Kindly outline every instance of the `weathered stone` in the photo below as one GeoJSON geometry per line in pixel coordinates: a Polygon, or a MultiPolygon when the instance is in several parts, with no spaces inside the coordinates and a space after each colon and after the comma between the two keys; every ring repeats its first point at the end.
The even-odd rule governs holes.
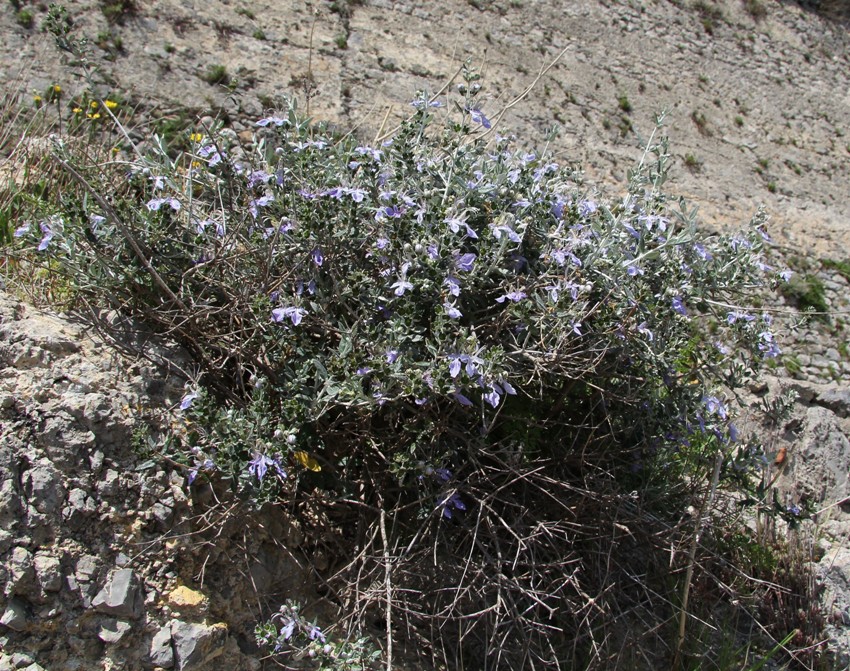
{"type": "Polygon", "coordinates": [[[25,472],[23,478],[24,490],[31,504],[41,513],[50,514],[57,510],[64,500],[66,492],[61,475],[50,462],[44,460],[25,472]]]}
{"type": "Polygon", "coordinates": [[[33,556],[31,552],[25,548],[20,546],[13,548],[7,563],[7,582],[5,588],[6,595],[10,596],[17,593],[22,593],[26,591],[35,578],[35,571],[33,565],[33,556]]]}
{"type": "Polygon", "coordinates": [[[138,582],[132,569],[118,569],[112,573],[101,590],[92,601],[92,605],[97,611],[113,615],[120,618],[136,618],[140,616],[143,600],[138,582]]]}
{"type": "Polygon", "coordinates": [[[177,587],[168,594],[167,601],[168,606],[174,611],[183,613],[192,612],[196,612],[205,610],[208,604],[207,597],[200,592],[183,585],[177,587]]]}
{"type": "Polygon", "coordinates": [[[101,624],[98,631],[98,638],[106,644],[116,644],[131,630],[132,626],[127,622],[120,620],[109,620],[101,624]]]}
{"type": "Polygon", "coordinates": [[[93,499],[88,495],[86,491],[80,488],[75,488],[68,493],[68,504],[63,510],[63,517],[71,530],[76,530],[80,529],[86,518],[93,514],[96,510],[96,505],[93,499]]]}
{"type": "Polygon", "coordinates": [[[149,661],[156,666],[165,669],[171,669],[174,665],[174,651],[172,645],[171,625],[162,628],[155,634],[150,644],[149,657],[149,661]]]}
{"type": "Polygon", "coordinates": [[[189,623],[176,620],[171,622],[171,632],[174,643],[175,659],[178,671],[190,671],[201,668],[224,652],[228,629],[226,624],[220,623],[209,625],[189,623]]]}
{"type": "Polygon", "coordinates": [[[0,624],[4,625],[9,628],[16,631],[22,631],[26,629],[27,623],[27,608],[25,602],[16,598],[9,599],[9,601],[3,614],[0,618],[0,624]]]}
{"type": "Polygon", "coordinates": [[[831,388],[820,391],[813,401],[817,404],[827,408],[842,417],[846,417],[850,416],[850,391],[846,388],[831,388]]]}
{"type": "Polygon", "coordinates": [[[34,561],[34,567],[37,579],[42,590],[46,592],[55,592],[60,591],[62,584],[62,578],[61,567],[59,559],[48,554],[40,552],[36,554],[34,561]]]}

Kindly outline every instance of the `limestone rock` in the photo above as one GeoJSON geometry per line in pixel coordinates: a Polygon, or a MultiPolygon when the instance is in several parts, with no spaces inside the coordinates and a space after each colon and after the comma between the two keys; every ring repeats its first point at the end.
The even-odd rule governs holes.
{"type": "Polygon", "coordinates": [[[171,625],[162,628],[155,634],[151,642],[149,652],[149,661],[156,666],[165,669],[171,669],[174,665],[174,651],[172,647],[172,642],[171,625]]]}
{"type": "Polygon", "coordinates": [[[177,587],[168,594],[167,603],[173,611],[183,613],[205,611],[208,605],[208,598],[200,592],[182,585],[177,587]]]}
{"type": "Polygon", "coordinates": [[[121,618],[138,618],[141,614],[141,610],[143,603],[140,586],[132,569],[118,569],[112,573],[104,586],[94,599],[92,605],[97,611],[121,618]]]}
{"type": "Polygon", "coordinates": [[[173,638],[176,664],[178,671],[192,671],[201,668],[224,652],[228,632],[227,625],[223,623],[218,623],[211,625],[188,623],[176,620],[171,623],[171,633],[173,638]]]}
{"type": "Polygon", "coordinates": [[[26,629],[27,623],[27,610],[25,602],[16,598],[9,599],[9,601],[3,614],[0,618],[0,624],[1,624],[15,631],[22,631],[26,629]]]}
{"type": "Polygon", "coordinates": [[[132,626],[127,622],[120,620],[108,620],[99,627],[98,634],[98,638],[106,644],[116,644],[131,630],[132,626]]]}
{"type": "Polygon", "coordinates": [[[37,580],[41,588],[45,592],[56,592],[60,591],[62,584],[62,576],[60,562],[57,558],[45,553],[39,552],[35,554],[34,565],[37,580]]]}

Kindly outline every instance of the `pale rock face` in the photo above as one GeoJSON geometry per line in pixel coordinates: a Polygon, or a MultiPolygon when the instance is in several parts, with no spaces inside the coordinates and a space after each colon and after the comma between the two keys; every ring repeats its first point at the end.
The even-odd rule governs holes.
{"type": "MultiPolygon", "coordinates": [[[[674,192],[693,199],[708,226],[729,229],[747,221],[759,203],[771,213],[770,234],[787,247],[823,258],[850,248],[850,161],[850,67],[847,31],[787,3],[771,3],[771,14],[757,25],[738,3],[727,3],[727,18],[708,36],[697,15],[667,3],[540,0],[506,4],[506,13],[478,9],[465,0],[353,3],[349,17],[322,8],[314,23],[304,16],[303,2],[259,0],[250,3],[256,21],[237,11],[239,2],[153,0],[117,30],[123,41],[122,57],[101,64],[135,102],[221,106],[235,119],[234,130],[243,139],[264,111],[266,96],[301,95],[308,67],[317,86],[308,111],[315,118],[364,129],[371,138],[382,122],[389,128],[407,115],[415,90],[437,91],[467,58],[487,62],[483,110],[493,117],[563,51],[559,61],[524,99],[507,112],[498,131],[518,134],[521,144],[542,145],[545,130],[556,124],[563,130],[550,146],[556,161],[583,164],[589,182],[619,189],[639,154],[635,133],[620,134],[621,95],[630,101],[629,122],[646,137],[655,113],[666,108],[677,168],[670,183],[674,192]],[[199,77],[213,59],[241,80],[235,96],[199,77]],[[699,160],[699,171],[684,168],[686,153],[699,160]],[[707,120],[702,130],[693,120],[696,113],[707,120]],[[760,161],[768,163],[763,175],[754,172],[760,161]],[[259,22],[267,39],[253,36],[259,22]]],[[[143,668],[149,663],[168,668],[252,669],[260,663],[237,650],[233,631],[250,639],[257,596],[249,579],[240,581],[227,552],[242,556],[243,523],[226,530],[213,550],[178,541],[160,542],[166,526],[194,532],[192,502],[180,474],[160,482],[143,468],[130,447],[135,421],[129,408],[161,411],[180,400],[183,382],[145,362],[124,360],[71,321],[28,306],[0,292],[0,580],[6,599],[0,622],[4,645],[0,668],[143,668]],[[167,595],[204,567],[210,598],[195,609],[186,598],[169,604],[167,595]],[[33,602],[59,612],[48,623],[66,634],[58,647],[33,602]],[[214,607],[228,615],[227,627],[200,621],[214,607]],[[49,651],[30,658],[21,651],[34,642],[49,651]],[[100,625],[85,625],[92,609],[100,625]]],[[[843,664],[850,663],[850,592],[845,545],[850,528],[841,497],[847,495],[849,366],[841,346],[806,326],[792,335],[801,353],[801,384],[816,384],[837,369],[837,383],[816,389],[796,410],[802,431],[788,437],[788,469],[779,482],[790,498],[805,495],[830,508],[822,515],[826,552],[817,569],[825,582],[825,606],[835,616],[828,632],[843,664]]],[[[60,82],[70,97],[76,80],[63,68],[51,41],[14,23],[14,12],[0,12],[0,74],[27,93],[60,82]]],[[[272,591],[315,601],[314,587],[301,567],[270,552],[250,572],[272,591]]],[[[91,37],[108,27],[97,3],[88,0],[65,2],[79,30],[91,37]]],[[[847,279],[833,274],[826,278],[830,306],[848,310],[847,279]]],[[[291,546],[301,545],[300,531],[292,526],[285,534],[291,546]]],[[[257,533],[254,557],[269,541],[257,533]]],[[[282,522],[272,515],[261,526],[273,529],[282,522]]]]}

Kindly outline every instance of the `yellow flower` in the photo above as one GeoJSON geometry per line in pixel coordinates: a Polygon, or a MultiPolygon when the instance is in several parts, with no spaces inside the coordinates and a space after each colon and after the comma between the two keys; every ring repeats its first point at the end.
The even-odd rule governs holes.
{"type": "Polygon", "coordinates": [[[98,108],[99,104],[97,101],[92,101],[90,102],[90,106],[93,110],[94,109],[98,108]]]}
{"type": "Polygon", "coordinates": [[[83,110],[79,107],[75,107],[71,110],[74,114],[78,114],[82,113],[83,110]]]}
{"type": "Polygon", "coordinates": [[[95,120],[100,118],[100,114],[98,113],[93,113],[95,114],[89,113],[88,112],[87,117],[90,119],[95,120]]]}
{"type": "Polygon", "coordinates": [[[53,92],[57,94],[62,92],[61,86],[57,85],[54,85],[53,88],[53,92]]]}
{"type": "Polygon", "coordinates": [[[115,109],[118,105],[118,103],[114,101],[108,99],[104,101],[107,108],[111,109],[115,109]]]}
{"type": "Polygon", "coordinates": [[[204,138],[203,134],[199,133],[194,133],[190,134],[190,141],[200,143],[203,139],[204,138]]]}
{"type": "Polygon", "coordinates": [[[38,104],[42,102],[42,97],[39,95],[34,95],[33,100],[35,104],[38,104]]]}

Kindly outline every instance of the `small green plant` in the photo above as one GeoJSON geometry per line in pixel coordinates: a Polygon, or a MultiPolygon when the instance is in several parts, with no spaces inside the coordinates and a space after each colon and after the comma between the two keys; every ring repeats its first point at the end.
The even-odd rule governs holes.
{"type": "Polygon", "coordinates": [[[692,153],[687,153],[684,158],[685,166],[692,172],[698,172],[701,170],[702,164],[700,160],[692,153]]]}
{"type": "Polygon", "coordinates": [[[696,0],[692,8],[700,15],[701,24],[706,33],[712,36],[719,22],[723,20],[723,15],[722,10],[709,0],[696,0]]]}
{"type": "Polygon", "coordinates": [[[117,24],[121,23],[128,17],[133,15],[137,12],[137,8],[135,0],[101,0],[100,5],[102,14],[110,24],[117,24]]]}
{"type": "Polygon", "coordinates": [[[767,9],[761,0],[743,0],[745,11],[757,22],[763,20],[767,15],[767,9]]]}
{"type": "Polygon", "coordinates": [[[623,94],[618,97],[618,106],[621,111],[628,114],[633,110],[632,106],[626,94],[623,94]]]}
{"type": "Polygon", "coordinates": [[[226,85],[230,82],[230,77],[225,66],[220,64],[209,65],[201,78],[208,83],[214,85],[226,85]]]}
{"type": "Polygon", "coordinates": [[[339,34],[335,39],[335,43],[338,49],[344,50],[348,48],[348,43],[346,34],[339,34]]]}
{"type": "Polygon", "coordinates": [[[254,12],[250,9],[246,7],[238,7],[235,9],[235,13],[244,17],[252,21],[256,19],[254,12]]]}
{"type": "Polygon", "coordinates": [[[783,365],[787,373],[792,377],[796,377],[800,375],[802,371],[802,366],[798,357],[792,354],[785,354],[781,360],[783,365]]]}
{"type": "Polygon", "coordinates": [[[267,38],[265,32],[260,28],[256,28],[253,33],[253,35],[254,39],[261,40],[266,40],[267,38]]]}
{"type": "Polygon", "coordinates": [[[826,301],[825,287],[821,279],[815,274],[798,274],[792,276],[790,281],[780,285],[780,291],[786,299],[793,303],[799,310],[813,313],[813,318],[824,323],[829,323],[829,306],[826,301]]]}
{"type": "Polygon", "coordinates": [[[284,662],[288,659],[308,659],[315,660],[316,668],[322,671],[361,671],[374,668],[383,655],[367,637],[352,639],[335,640],[323,632],[321,628],[303,616],[301,605],[291,600],[284,604],[270,619],[256,626],[255,635],[258,645],[269,650],[274,658],[284,662]]]}
{"type": "Polygon", "coordinates": [[[734,122],[737,127],[743,127],[744,123],[744,120],[742,116],[738,115],[737,114],[734,118],[734,122]]]}
{"type": "Polygon", "coordinates": [[[766,184],[767,188],[770,193],[776,193],[778,187],[777,186],[776,182],[771,180],[766,184]]]}
{"type": "Polygon", "coordinates": [[[824,268],[835,271],[847,281],[850,282],[850,261],[845,260],[823,259],[821,262],[824,268]]]}
{"type": "Polygon", "coordinates": [[[163,50],[168,54],[172,54],[176,52],[176,47],[171,43],[165,43],[164,47],[163,45],[163,50]]]}
{"type": "Polygon", "coordinates": [[[19,10],[16,14],[16,22],[21,26],[27,29],[32,28],[34,21],[34,16],[31,10],[27,8],[24,8],[19,10]]]}
{"type": "Polygon", "coordinates": [[[712,132],[709,127],[707,118],[703,113],[695,110],[691,115],[691,120],[696,126],[700,134],[707,136],[711,136],[712,132]]]}

